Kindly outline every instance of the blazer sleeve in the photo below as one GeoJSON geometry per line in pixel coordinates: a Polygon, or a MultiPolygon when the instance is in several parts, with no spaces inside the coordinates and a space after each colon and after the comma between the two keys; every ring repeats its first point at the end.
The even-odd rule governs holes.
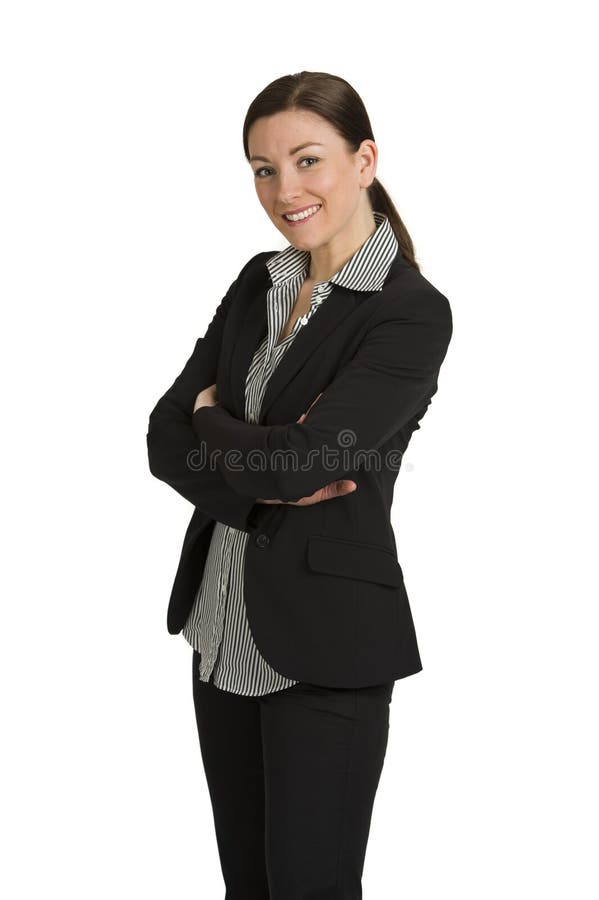
{"type": "Polygon", "coordinates": [[[379,448],[429,402],[437,387],[437,377],[448,348],[453,328],[451,309],[446,297],[434,288],[416,291],[394,303],[382,305],[353,358],[339,372],[310,410],[302,423],[266,426],[239,421],[221,406],[199,408],[191,417],[195,434],[205,442],[207,452],[213,455],[226,481],[242,495],[293,501],[310,495],[328,483],[346,477],[370,452],[379,448]]]}
{"type": "Polygon", "coordinates": [[[242,275],[256,257],[252,257],[243,268],[222,299],[204,336],[197,340],[192,354],[173,384],[158,401],[150,414],[146,438],[149,464],[152,475],[168,484],[182,496],[211,518],[244,531],[252,530],[247,520],[255,501],[250,494],[240,494],[224,477],[219,468],[203,463],[200,445],[192,426],[193,405],[198,392],[215,383],[224,324],[242,275]]]}

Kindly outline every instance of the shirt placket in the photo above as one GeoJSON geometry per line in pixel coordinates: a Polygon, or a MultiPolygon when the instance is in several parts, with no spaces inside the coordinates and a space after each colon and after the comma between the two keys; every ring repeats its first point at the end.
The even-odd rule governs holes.
{"type": "MultiPolygon", "coordinates": [[[[306,324],[316,310],[322,303],[326,297],[330,286],[330,282],[323,282],[318,284],[314,287],[308,311],[297,319],[290,333],[280,346],[284,345],[294,337],[297,331],[306,324]]],[[[274,335],[269,342],[269,358],[274,344],[274,335]]],[[[278,298],[274,297],[275,303],[279,302],[278,298]]],[[[287,319],[291,311],[291,309],[287,311],[287,319]]],[[[301,282],[298,286],[298,291],[301,287],[301,282]]]]}
{"type": "Polygon", "coordinates": [[[224,617],[232,559],[232,530],[227,526],[223,537],[221,557],[218,569],[220,573],[218,587],[218,598],[210,635],[209,648],[209,656],[203,668],[202,674],[207,677],[214,667],[222,638],[224,617]]]}

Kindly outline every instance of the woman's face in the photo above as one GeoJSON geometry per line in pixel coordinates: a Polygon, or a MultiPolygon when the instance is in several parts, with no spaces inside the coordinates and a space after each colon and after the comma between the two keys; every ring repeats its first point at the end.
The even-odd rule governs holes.
{"type": "Polygon", "coordinates": [[[254,176],[256,191],[261,204],[275,226],[295,248],[313,250],[326,244],[346,229],[350,234],[358,218],[364,211],[362,205],[366,200],[364,188],[369,186],[376,174],[377,148],[372,140],[364,140],[355,154],[349,153],[345,142],[329,123],[317,114],[303,110],[289,110],[255,120],[248,135],[250,162],[254,176]],[[302,221],[292,222],[285,220],[283,213],[313,208],[310,215],[302,221]]]}

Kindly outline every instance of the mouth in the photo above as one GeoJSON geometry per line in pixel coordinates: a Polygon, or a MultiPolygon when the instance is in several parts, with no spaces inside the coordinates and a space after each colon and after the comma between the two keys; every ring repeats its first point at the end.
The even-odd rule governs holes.
{"type": "Polygon", "coordinates": [[[299,212],[293,215],[293,218],[289,219],[286,214],[282,214],[283,221],[288,225],[292,227],[298,227],[311,220],[320,211],[322,204],[313,204],[313,205],[305,208],[299,212]]]}

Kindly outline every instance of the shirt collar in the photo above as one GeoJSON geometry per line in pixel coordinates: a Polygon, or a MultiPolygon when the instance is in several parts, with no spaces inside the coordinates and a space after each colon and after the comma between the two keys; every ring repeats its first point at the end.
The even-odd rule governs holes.
{"type": "MultiPolygon", "coordinates": [[[[396,255],[399,246],[390,222],[386,215],[374,210],[376,230],[341,268],[324,283],[331,282],[353,290],[372,291],[381,290],[390,266],[396,255]]],[[[297,277],[308,270],[310,262],[310,250],[300,250],[289,244],[286,248],[272,256],[266,262],[274,286],[297,277]]]]}

